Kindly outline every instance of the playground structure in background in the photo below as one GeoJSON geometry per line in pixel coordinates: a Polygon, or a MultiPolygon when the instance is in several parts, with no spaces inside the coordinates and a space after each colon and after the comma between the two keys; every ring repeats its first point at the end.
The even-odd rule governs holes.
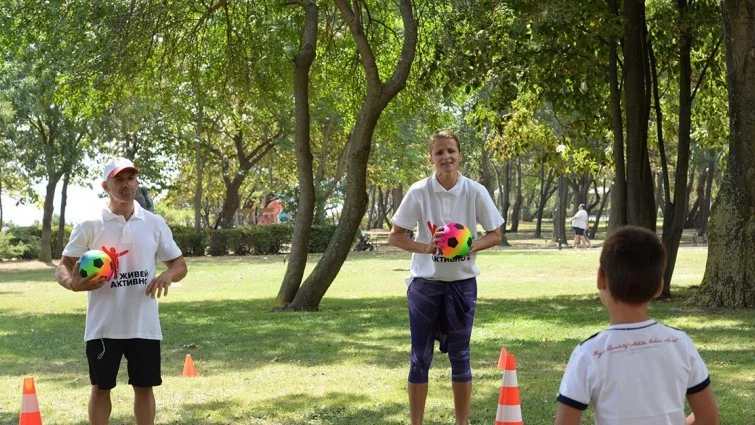
{"type": "Polygon", "coordinates": [[[260,208],[256,205],[251,208],[245,208],[237,210],[237,225],[269,225],[281,223],[281,218],[280,216],[283,212],[283,205],[279,199],[272,199],[265,208],[260,208]]]}

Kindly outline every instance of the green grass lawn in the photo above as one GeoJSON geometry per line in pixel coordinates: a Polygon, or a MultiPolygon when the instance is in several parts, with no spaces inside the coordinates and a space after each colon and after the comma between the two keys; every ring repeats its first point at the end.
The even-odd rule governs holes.
{"type": "MultiPolygon", "coordinates": [[[[282,256],[189,259],[189,276],[160,303],[163,331],[163,386],[156,388],[159,424],[204,425],[227,424],[340,424],[408,424],[406,394],[409,342],[404,280],[409,264],[409,254],[382,251],[375,253],[352,253],[316,313],[273,313],[268,311],[285,270],[282,256]],[[186,353],[191,353],[200,377],[180,378],[186,353]]],[[[595,275],[600,250],[499,250],[486,251],[477,257],[480,267],[478,312],[472,339],[474,382],[472,424],[493,424],[501,378],[496,366],[501,346],[516,355],[524,421],[526,425],[553,424],[556,392],[569,355],[576,344],[606,326],[607,316],[596,296],[595,275]]],[[[8,263],[0,264],[0,424],[17,425],[23,376],[34,376],[44,424],[86,425],[89,386],[83,339],[86,294],[67,292],[54,282],[52,269],[8,263]]],[[[706,310],[684,302],[702,278],[707,252],[705,248],[682,248],[679,253],[670,301],[655,302],[650,310],[653,317],[690,334],[710,369],[723,424],[755,425],[755,311],[706,310]]],[[[448,357],[437,354],[431,372],[426,425],[453,424],[448,357]]],[[[132,424],[132,392],[126,383],[125,364],[113,393],[112,425],[132,424]]],[[[592,424],[590,409],[582,423],[592,424]]]]}

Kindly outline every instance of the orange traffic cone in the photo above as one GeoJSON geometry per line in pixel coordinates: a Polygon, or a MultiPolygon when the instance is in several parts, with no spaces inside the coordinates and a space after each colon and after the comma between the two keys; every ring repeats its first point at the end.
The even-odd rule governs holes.
{"type": "Polygon", "coordinates": [[[19,421],[19,425],[42,425],[41,415],[39,410],[36,393],[34,381],[32,377],[25,377],[23,382],[22,399],[22,403],[19,421]]]}
{"type": "Polygon", "coordinates": [[[185,360],[183,371],[181,376],[184,377],[195,377],[197,376],[197,372],[190,354],[187,354],[185,360]]]}
{"type": "Polygon", "coordinates": [[[516,372],[516,362],[513,354],[508,354],[505,348],[502,348],[498,364],[499,370],[503,370],[503,379],[497,409],[495,425],[523,425],[523,421],[521,411],[521,404],[516,372]]]}

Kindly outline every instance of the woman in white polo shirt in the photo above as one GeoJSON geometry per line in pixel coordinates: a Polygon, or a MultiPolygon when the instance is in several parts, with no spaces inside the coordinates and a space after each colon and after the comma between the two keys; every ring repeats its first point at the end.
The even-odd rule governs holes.
{"type": "Polygon", "coordinates": [[[435,339],[439,339],[441,352],[448,352],[452,370],[452,385],[457,425],[468,425],[471,397],[472,381],[469,346],[477,296],[476,281],[479,269],[475,264],[476,252],[499,244],[501,239],[500,226],[505,222],[487,191],[482,185],[463,176],[459,170],[462,157],[458,137],[450,131],[442,131],[431,136],[429,144],[429,162],[436,168],[433,175],[417,182],[411,186],[392,219],[392,228],[389,238],[389,244],[413,253],[407,292],[412,346],[408,388],[411,425],[422,425],[428,386],[428,373],[432,359],[435,339]],[[451,222],[462,223],[474,232],[480,223],[486,234],[473,242],[469,255],[449,260],[441,255],[437,243],[442,236],[440,228],[451,222]],[[406,232],[417,227],[416,237],[413,241],[406,232]]]}

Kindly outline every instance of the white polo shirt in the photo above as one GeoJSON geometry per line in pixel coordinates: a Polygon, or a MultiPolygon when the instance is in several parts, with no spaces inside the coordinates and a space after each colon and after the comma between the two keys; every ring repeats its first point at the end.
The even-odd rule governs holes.
{"type": "Polygon", "coordinates": [[[589,219],[587,211],[582,209],[576,213],[572,222],[572,226],[583,229],[587,229],[588,225],[588,219],[589,219]]]}
{"type": "MultiPolygon", "coordinates": [[[[392,219],[392,223],[406,229],[417,228],[415,240],[426,244],[432,240],[432,226],[440,227],[452,222],[461,223],[468,227],[476,238],[476,231],[478,222],[485,231],[493,231],[503,224],[504,220],[484,186],[463,176],[460,172],[456,184],[450,190],[446,190],[437,180],[435,175],[416,182],[409,189],[392,219]]],[[[479,269],[475,263],[476,253],[471,253],[463,258],[447,259],[438,253],[432,254],[413,253],[410,274],[406,280],[408,285],[414,277],[443,281],[453,281],[471,278],[479,275],[479,269]]]]}
{"type": "Polygon", "coordinates": [[[68,244],[63,251],[63,256],[78,257],[88,250],[94,249],[117,252],[118,267],[117,275],[97,290],[89,291],[86,320],[85,341],[103,338],[122,339],[136,338],[162,340],[157,299],[145,294],[147,287],[156,276],[156,260],[167,261],[180,257],[182,253],[174,241],[170,230],[163,218],[143,209],[135,201],[135,212],[128,221],[104,207],[97,216],[79,223],[74,227],[68,244]]]}
{"type": "Polygon", "coordinates": [[[652,320],[637,323],[614,325],[584,341],[573,350],[559,389],[558,401],[580,410],[585,410],[590,403],[595,407],[595,425],[684,425],[686,416],[684,411],[686,395],[701,391],[711,385],[708,370],[691,340],[685,333],[652,320]]]}

